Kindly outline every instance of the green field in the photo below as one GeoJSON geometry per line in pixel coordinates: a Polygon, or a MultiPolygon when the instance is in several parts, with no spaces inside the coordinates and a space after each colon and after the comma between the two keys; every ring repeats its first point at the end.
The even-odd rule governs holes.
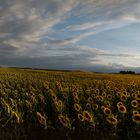
{"type": "Polygon", "coordinates": [[[0,140],[24,140],[28,139],[53,140],[74,140],[78,139],[85,140],[111,140],[122,139],[122,138],[134,140],[140,139],[140,75],[101,74],[96,74],[91,72],[61,71],[53,71],[37,70],[27,69],[5,68],[0,68],[0,140]]]}

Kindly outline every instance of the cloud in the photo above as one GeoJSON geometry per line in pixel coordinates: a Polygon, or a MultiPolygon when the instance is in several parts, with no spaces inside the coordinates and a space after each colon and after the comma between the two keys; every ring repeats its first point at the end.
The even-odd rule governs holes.
{"type": "Polygon", "coordinates": [[[98,27],[106,23],[96,22],[98,23],[92,22],[86,22],[88,23],[84,23],[79,25],[80,24],[76,25],[75,25],[67,27],[68,30],[73,31],[78,31],[82,30],[93,29],[91,28],[95,29],[93,28],[98,27]]]}
{"type": "MultiPolygon", "coordinates": [[[[2,0],[0,3],[0,55],[1,57],[0,64],[5,65],[15,65],[40,67],[44,67],[69,68],[92,68],[98,66],[98,68],[105,67],[116,68],[116,63],[110,67],[112,58],[116,58],[129,59],[133,58],[133,54],[125,54],[122,52],[121,54],[116,52],[115,54],[109,51],[98,49],[98,46],[94,46],[97,48],[92,48],[91,44],[85,43],[87,45],[82,45],[81,41],[85,40],[89,37],[92,37],[96,33],[111,29],[120,27],[135,22],[139,22],[140,18],[140,4],[139,0],[96,0],[53,0],[2,0]],[[104,62],[105,58],[108,62],[104,62]],[[63,31],[59,29],[63,29],[63,31]]],[[[118,65],[124,64],[122,63],[120,64],[118,61],[118,65]]]]}
{"type": "Polygon", "coordinates": [[[52,40],[48,41],[48,44],[55,45],[53,44],[60,45],[65,45],[74,44],[78,42],[82,39],[86,38],[87,37],[95,34],[95,32],[86,32],[86,33],[73,37],[61,40],[52,40]]]}

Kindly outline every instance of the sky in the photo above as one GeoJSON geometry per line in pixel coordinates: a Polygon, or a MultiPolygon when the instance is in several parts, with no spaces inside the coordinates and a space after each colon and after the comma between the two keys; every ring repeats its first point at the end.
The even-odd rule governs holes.
{"type": "Polygon", "coordinates": [[[36,68],[59,69],[82,70],[86,70],[100,72],[117,72],[121,70],[133,70],[140,73],[140,0],[0,0],[0,66],[8,66],[29,67],[36,68]]]}

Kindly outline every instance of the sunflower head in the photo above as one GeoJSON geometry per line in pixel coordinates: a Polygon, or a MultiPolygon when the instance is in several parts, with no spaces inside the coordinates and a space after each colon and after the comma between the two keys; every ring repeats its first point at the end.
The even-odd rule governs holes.
{"type": "Polygon", "coordinates": [[[87,111],[83,111],[84,120],[88,121],[89,122],[93,122],[93,116],[87,111]]]}
{"type": "Polygon", "coordinates": [[[137,114],[133,114],[132,118],[133,122],[138,123],[136,124],[140,124],[140,114],[139,113],[137,114]]]}
{"type": "Polygon", "coordinates": [[[117,107],[118,107],[120,106],[124,104],[120,101],[117,103],[117,107]]]}
{"type": "Polygon", "coordinates": [[[74,104],[74,108],[78,113],[81,109],[81,106],[77,103],[74,104]]]}
{"type": "Polygon", "coordinates": [[[127,110],[125,106],[124,105],[120,105],[118,108],[118,111],[121,113],[126,113],[127,110]]]}
{"type": "Polygon", "coordinates": [[[89,104],[90,103],[94,102],[93,101],[93,100],[90,96],[88,99],[89,104]]]}
{"type": "Polygon", "coordinates": [[[135,108],[139,107],[138,106],[138,104],[137,100],[132,100],[131,102],[131,106],[135,108]]]}
{"type": "Polygon", "coordinates": [[[134,109],[132,113],[134,114],[132,115],[139,114],[139,111],[135,110],[134,109]]]}
{"type": "Polygon", "coordinates": [[[112,98],[113,98],[111,94],[108,94],[107,97],[108,100],[112,100],[112,98]]]}
{"type": "Polygon", "coordinates": [[[69,128],[70,126],[70,122],[69,118],[61,114],[61,115],[58,116],[58,118],[60,122],[64,127],[69,128]]]}
{"type": "Polygon", "coordinates": [[[106,119],[108,123],[113,125],[117,125],[118,121],[116,117],[112,115],[110,115],[106,117],[106,119]]]}
{"type": "Polygon", "coordinates": [[[93,104],[92,106],[93,110],[97,110],[98,108],[98,104],[93,104]]]}
{"type": "Polygon", "coordinates": [[[84,120],[84,116],[82,114],[78,114],[78,118],[82,123],[84,120]]]}
{"type": "Polygon", "coordinates": [[[89,103],[86,104],[86,109],[91,109],[91,104],[89,103]]]}
{"type": "Polygon", "coordinates": [[[104,114],[107,115],[111,115],[111,110],[109,108],[105,107],[103,110],[104,114]]]}

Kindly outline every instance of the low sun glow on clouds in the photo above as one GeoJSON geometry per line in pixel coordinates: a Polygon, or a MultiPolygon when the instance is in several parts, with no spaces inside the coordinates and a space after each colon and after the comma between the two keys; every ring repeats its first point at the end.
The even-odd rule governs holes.
{"type": "Polygon", "coordinates": [[[140,43],[140,0],[68,0],[0,0],[0,57],[1,55],[0,65],[44,68],[65,69],[78,69],[98,71],[108,72],[113,71],[117,71],[123,69],[134,69],[138,71],[140,58],[139,55],[140,51],[139,47],[140,43]]]}

